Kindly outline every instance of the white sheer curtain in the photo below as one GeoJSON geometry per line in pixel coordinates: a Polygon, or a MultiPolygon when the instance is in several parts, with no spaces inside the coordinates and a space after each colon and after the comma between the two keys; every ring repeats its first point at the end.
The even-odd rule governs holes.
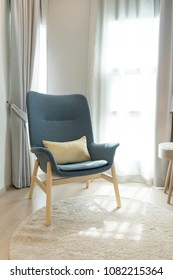
{"type": "Polygon", "coordinates": [[[91,13],[90,44],[91,51],[90,55],[89,80],[89,95],[94,123],[94,127],[97,141],[116,141],[120,142],[120,146],[117,151],[116,160],[117,173],[119,181],[142,181],[150,184],[153,182],[154,162],[154,145],[155,87],[157,60],[157,41],[159,22],[157,17],[159,14],[159,1],[128,1],[108,0],[96,1],[92,2],[91,13]]]}
{"type": "Polygon", "coordinates": [[[20,188],[29,186],[31,177],[30,159],[30,155],[28,142],[27,127],[26,123],[27,119],[26,112],[26,94],[31,88],[35,58],[35,53],[37,37],[40,24],[41,15],[43,4],[46,0],[12,0],[10,3],[11,12],[10,10],[11,17],[10,34],[11,32],[10,45],[10,87],[9,106],[11,113],[11,140],[12,162],[12,183],[15,187],[20,188]]]}
{"type": "Polygon", "coordinates": [[[171,130],[172,122],[171,115],[169,112],[170,109],[171,93],[173,93],[173,0],[162,0],[161,2],[160,21],[159,44],[159,57],[158,70],[157,87],[156,110],[155,138],[155,164],[154,181],[154,185],[158,187],[163,187],[166,174],[167,162],[158,158],[158,144],[162,142],[169,142],[171,135],[171,130]]]}
{"type": "Polygon", "coordinates": [[[38,29],[36,43],[35,58],[34,62],[33,77],[31,86],[31,90],[36,91],[43,93],[47,93],[47,22],[48,4],[48,0],[41,0],[41,4],[40,11],[41,15],[40,16],[40,23],[38,29]]]}

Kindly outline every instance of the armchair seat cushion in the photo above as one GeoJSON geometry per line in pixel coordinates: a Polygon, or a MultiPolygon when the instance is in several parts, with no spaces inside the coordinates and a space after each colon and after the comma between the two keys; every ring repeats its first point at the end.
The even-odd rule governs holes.
{"type": "Polygon", "coordinates": [[[93,161],[91,160],[89,161],[81,162],[77,163],[65,164],[60,165],[60,164],[57,165],[58,169],[62,171],[72,171],[85,170],[97,168],[107,165],[109,163],[105,160],[97,160],[93,161]]]}

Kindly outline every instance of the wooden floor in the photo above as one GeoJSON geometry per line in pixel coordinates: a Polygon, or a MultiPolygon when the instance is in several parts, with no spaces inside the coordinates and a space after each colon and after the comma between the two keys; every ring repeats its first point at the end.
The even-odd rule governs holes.
{"type": "MultiPolygon", "coordinates": [[[[28,188],[24,189],[17,189],[13,187],[9,188],[6,192],[0,195],[0,260],[7,260],[8,258],[9,245],[10,239],[13,233],[20,222],[24,220],[27,216],[45,205],[45,194],[36,186],[34,190],[33,198],[32,200],[28,199],[28,188]]],[[[119,184],[120,193],[121,197],[132,198],[151,203],[169,209],[173,212],[173,197],[169,206],[167,203],[167,194],[163,194],[163,189],[159,189],[149,186],[143,184],[133,183],[128,183],[124,184],[119,184]]],[[[61,199],[65,199],[69,197],[82,196],[93,194],[96,195],[114,195],[113,187],[111,183],[94,181],[91,185],[90,189],[86,189],[85,184],[81,183],[75,183],[61,186],[53,188],[53,202],[61,199]]]]}

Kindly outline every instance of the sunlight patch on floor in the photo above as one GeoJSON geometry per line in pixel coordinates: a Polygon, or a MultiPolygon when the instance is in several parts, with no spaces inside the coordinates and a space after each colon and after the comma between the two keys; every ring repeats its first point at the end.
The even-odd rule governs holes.
{"type": "Polygon", "coordinates": [[[81,236],[91,237],[96,238],[94,237],[104,238],[108,238],[120,240],[120,239],[133,240],[140,240],[142,239],[143,229],[143,225],[141,224],[137,224],[133,225],[132,226],[130,222],[123,222],[121,223],[112,221],[108,222],[106,221],[103,226],[102,228],[98,228],[94,227],[80,231],[79,232],[78,234],[81,236]],[[129,231],[134,234],[129,235],[129,231]]]}

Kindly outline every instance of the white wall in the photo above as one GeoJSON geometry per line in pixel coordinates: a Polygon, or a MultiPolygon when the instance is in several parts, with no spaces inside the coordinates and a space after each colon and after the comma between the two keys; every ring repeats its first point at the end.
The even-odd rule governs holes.
{"type": "Polygon", "coordinates": [[[7,109],[6,103],[8,91],[8,79],[9,75],[8,58],[8,38],[7,25],[8,27],[7,20],[7,5],[8,1],[4,0],[1,0],[0,3],[0,192],[5,187],[11,184],[10,155],[9,125],[8,120],[8,113],[9,113],[7,109]]]}
{"type": "Polygon", "coordinates": [[[88,64],[88,54],[89,32],[90,3],[90,0],[49,0],[48,27],[48,92],[55,94],[78,93],[86,94],[87,88],[88,64]]]}

